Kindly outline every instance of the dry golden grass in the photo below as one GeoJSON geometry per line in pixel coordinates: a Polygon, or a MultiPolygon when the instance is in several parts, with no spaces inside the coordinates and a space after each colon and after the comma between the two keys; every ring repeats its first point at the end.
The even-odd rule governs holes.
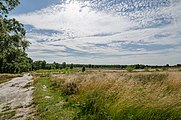
{"type": "Polygon", "coordinates": [[[0,84],[8,81],[12,79],[13,78],[22,76],[19,74],[0,74],[0,84]]]}
{"type": "MultiPolygon", "coordinates": [[[[174,72],[133,72],[133,73],[114,71],[116,72],[103,71],[99,72],[80,73],[68,74],[52,75],[52,81],[63,91],[72,91],[70,96],[70,100],[74,101],[76,103],[84,103],[85,105],[89,104],[93,104],[89,112],[83,114],[92,114],[90,115],[98,114],[100,110],[98,109],[104,109],[109,116],[113,119],[130,118],[130,114],[134,119],[160,119],[160,118],[164,119],[163,114],[165,117],[165,119],[181,119],[181,72],[178,71],[174,72]],[[74,86],[70,85],[74,84],[74,86]]],[[[91,119],[96,119],[95,117],[91,119]]]]}

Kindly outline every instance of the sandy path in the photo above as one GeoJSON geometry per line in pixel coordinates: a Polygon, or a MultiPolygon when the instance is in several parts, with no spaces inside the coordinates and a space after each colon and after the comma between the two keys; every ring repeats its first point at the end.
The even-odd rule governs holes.
{"type": "Polygon", "coordinates": [[[32,109],[32,99],[33,87],[31,87],[32,83],[32,77],[30,74],[26,74],[22,77],[15,78],[8,82],[1,84],[0,85],[0,114],[9,112],[14,111],[16,112],[15,116],[10,119],[20,120],[18,119],[22,120],[26,119],[26,118],[31,116],[33,112],[32,109]]]}

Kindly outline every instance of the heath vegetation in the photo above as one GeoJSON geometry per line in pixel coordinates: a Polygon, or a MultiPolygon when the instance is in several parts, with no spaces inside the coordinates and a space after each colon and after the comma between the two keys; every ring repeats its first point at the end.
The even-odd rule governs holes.
{"type": "Polygon", "coordinates": [[[53,85],[61,91],[63,95],[65,95],[70,106],[68,107],[73,107],[77,109],[76,119],[99,120],[104,120],[108,119],[117,120],[146,120],[150,119],[155,120],[181,120],[181,93],[181,72],[130,72],[132,73],[124,72],[97,72],[75,73],[71,74],[51,75],[51,80],[53,85]]]}

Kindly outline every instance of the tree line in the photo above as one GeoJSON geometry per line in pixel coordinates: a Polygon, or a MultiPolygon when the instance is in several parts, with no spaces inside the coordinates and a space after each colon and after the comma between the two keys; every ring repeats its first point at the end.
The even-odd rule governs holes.
{"type": "Polygon", "coordinates": [[[60,63],[55,62],[51,63],[48,63],[44,60],[40,60],[38,61],[34,61],[32,64],[32,70],[36,70],[45,69],[49,70],[52,69],[62,69],[71,68],[69,69],[78,68],[83,68],[83,67],[91,69],[96,69],[100,68],[105,69],[126,69],[130,67],[131,68],[138,69],[153,68],[151,69],[161,68],[176,67],[181,67],[181,64],[179,64],[171,66],[169,64],[163,65],[145,65],[141,64],[127,65],[102,65],[86,64],[76,64],[70,63],[72,64],[67,64],[66,62],[60,63]]]}

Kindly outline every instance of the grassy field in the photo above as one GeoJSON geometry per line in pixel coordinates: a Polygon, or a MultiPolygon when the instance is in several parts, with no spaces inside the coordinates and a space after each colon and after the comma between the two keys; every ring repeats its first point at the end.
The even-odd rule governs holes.
{"type": "Polygon", "coordinates": [[[168,72],[170,71],[156,72],[131,72],[100,70],[102,71],[88,71],[84,73],[80,72],[73,72],[65,74],[54,74],[52,73],[47,76],[41,76],[35,79],[35,85],[36,89],[34,94],[35,100],[36,109],[38,112],[37,116],[38,116],[42,119],[47,119],[74,120],[140,120],[181,120],[181,71],[168,72]],[[42,89],[45,84],[47,91],[42,89]]]}
{"type": "Polygon", "coordinates": [[[19,74],[0,74],[0,84],[1,84],[10,80],[16,77],[21,77],[23,75],[19,74]]]}
{"type": "Polygon", "coordinates": [[[36,115],[35,114],[36,119],[41,120],[54,120],[58,119],[65,120],[73,120],[75,113],[74,109],[70,107],[66,107],[67,102],[65,98],[62,94],[62,92],[57,89],[53,86],[51,80],[50,81],[50,76],[49,74],[39,75],[41,74],[35,75],[34,73],[34,82],[35,90],[33,94],[34,100],[33,104],[35,105],[36,115]]]}

